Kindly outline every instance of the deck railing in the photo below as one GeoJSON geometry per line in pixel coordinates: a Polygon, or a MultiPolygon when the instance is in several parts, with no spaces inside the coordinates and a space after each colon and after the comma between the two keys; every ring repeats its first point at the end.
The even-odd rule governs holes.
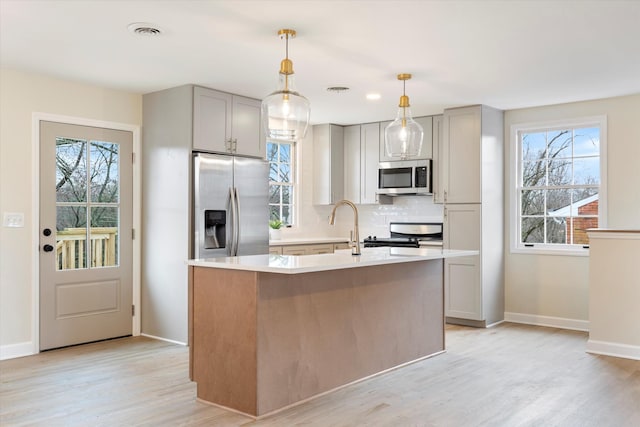
{"type": "MultiPolygon", "coordinates": [[[[86,259],[87,228],[68,228],[63,230],[57,231],[56,254],[57,265],[56,270],[63,270],[87,268],[86,259]]],[[[90,248],[89,255],[91,259],[90,267],[102,267],[113,266],[117,264],[117,227],[92,227],[89,229],[90,239],[90,248]]]]}

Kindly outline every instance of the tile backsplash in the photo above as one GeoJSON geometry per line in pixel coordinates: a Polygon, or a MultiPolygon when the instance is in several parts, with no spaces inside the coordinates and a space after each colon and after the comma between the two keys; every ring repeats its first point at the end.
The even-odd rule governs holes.
{"type": "MultiPolygon", "coordinates": [[[[383,205],[358,205],[360,238],[363,239],[368,236],[389,237],[389,222],[443,222],[443,204],[434,204],[431,196],[403,196],[395,198],[393,204],[383,205]]],[[[333,206],[307,206],[301,207],[297,227],[283,230],[283,238],[330,236],[343,236],[348,237],[353,224],[353,217],[352,210],[347,206],[340,206],[336,214],[335,226],[328,225],[328,220],[333,206]]]]}

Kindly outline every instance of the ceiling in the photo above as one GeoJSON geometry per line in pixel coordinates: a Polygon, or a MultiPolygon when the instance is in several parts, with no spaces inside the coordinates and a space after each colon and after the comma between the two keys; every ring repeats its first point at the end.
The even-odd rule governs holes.
{"type": "Polygon", "coordinates": [[[351,124],[393,119],[403,84],[396,79],[397,73],[413,73],[406,86],[414,116],[442,113],[443,108],[482,103],[504,110],[640,93],[640,1],[484,1],[366,1],[350,0],[230,1],[0,0],[0,65],[141,94],[190,83],[261,99],[275,89],[280,60],[284,58],[285,44],[276,34],[279,28],[294,28],[299,35],[289,43],[289,57],[293,60],[298,90],[311,101],[313,123],[351,124]],[[129,23],[148,22],[163,30],[160,36],[139,36],[127,30],[129,23]],[[347,93],[327,93],[329,86],[349,86],[347,93]],[[364,96],[372,91],[381,95],[378,101],[368,101],[364,96]]]}

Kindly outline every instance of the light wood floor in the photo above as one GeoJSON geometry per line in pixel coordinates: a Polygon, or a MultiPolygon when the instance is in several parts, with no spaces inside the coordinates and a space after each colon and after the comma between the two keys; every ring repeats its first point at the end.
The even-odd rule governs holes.
{"type": "Polygon", "coordinates": [[[454,326],[447,326],[447,353],[345,388],[257,422],[195,400],[195,384],[188,381],[188,348],[140,337],[122,339],[48,352],[33,356],[0,362],[0,425],[5,426],[231,426],[248,425],[271,426],[582,426],[640,426],[640,361],[590,355],[584,351],[587,333],[505,323],[492,329],[477,329],[454,326]]]}

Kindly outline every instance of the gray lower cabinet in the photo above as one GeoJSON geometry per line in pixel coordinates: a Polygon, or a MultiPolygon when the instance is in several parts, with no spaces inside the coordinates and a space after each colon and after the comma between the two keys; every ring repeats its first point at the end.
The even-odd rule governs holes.
{"type": "Polygon", "coordinates": [[[324,254],[328,254],[332,253],[336,250],[343,249],[350,249],[349,245],[346,243],[330,243],[326,244],[311,244],[289,245],[271,245],[270,248],[269,253],[275,255],[303,255],[324,254]]]}

